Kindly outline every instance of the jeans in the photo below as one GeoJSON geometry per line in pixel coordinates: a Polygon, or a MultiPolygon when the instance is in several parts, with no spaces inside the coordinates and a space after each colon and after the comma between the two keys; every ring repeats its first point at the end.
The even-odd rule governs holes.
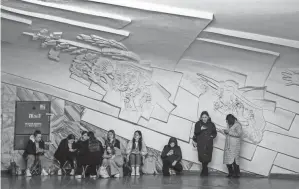
{"type": "Polygon", "coordinates": [[[140,154],[132,154],[134,153],[130,154],[129,159],[130,165],[133,166],[140,166],[142,161],[142,155],[140,154]]]}

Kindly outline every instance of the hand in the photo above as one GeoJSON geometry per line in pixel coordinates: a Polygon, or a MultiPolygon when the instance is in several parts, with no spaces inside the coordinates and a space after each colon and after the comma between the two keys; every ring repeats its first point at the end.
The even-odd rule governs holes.
{"type": "Polygon", "coordinates": [[[167,154],[167,156],[169,156],[173,155],[173,151],[171,149],[167,154]]]}
{"type": "Polygon", "coordinates": [[[192,140],[193,147],[197,147],[197,143],[193,141],[192,140]]]}
{"type": "Polygon", "coordinates": [[[70,152],[74,152],[78,149],[69,149],[70,152]]]}
{"type": "Polygon", "coordinates": [[[224,134],[226,134],[226,135],[230,132],[226,129],[223,130],[224,134]]]}
{"type": "Polygon", "coordinates": [[[112,154],[111,159],[115,158],[115,155],[113,155],[112,154]]]}
{"type": "Polygon", "coordinates": [[[177,161],[174,161],[172,164],[172,166],[175,166],[177,163],[177,161]]]}
{"type": "Polygon", "coordinates": [[[282,72],[282,78],[285,82],[286,80],[286,86],[297,85],[299,86],[299,71],[293,70],[289,70],[282,72]]]}

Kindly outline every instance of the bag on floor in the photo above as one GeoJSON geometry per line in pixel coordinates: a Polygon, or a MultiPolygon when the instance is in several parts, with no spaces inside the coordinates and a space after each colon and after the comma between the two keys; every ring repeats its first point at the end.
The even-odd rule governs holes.
{"type": "Polygon", "coordinates": [[[98,169],[98,171],[97,175],[103,178],[110,177],[106,168],[102,166],[98,169]]]}

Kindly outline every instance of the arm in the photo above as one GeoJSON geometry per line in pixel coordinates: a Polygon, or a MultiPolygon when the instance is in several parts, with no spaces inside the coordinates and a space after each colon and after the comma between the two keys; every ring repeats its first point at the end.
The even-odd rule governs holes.
{"type": "Polygon", "coordinates": [[[163,159],[167,157],[167,152],[168,154],[167,150],[167,146],[164,146],[163,150],[161,154],[161,159],[163,159]]]}
{"type": "Polygon", "coordinates": [[[212,126],[212,131],[211,136],[212,138],[216,138],[217,134],[217,132],[214,122],[212,126]]]}
{"type": "Polygon", "coordinates": [[[104,159],[108,159],[112,157],[106,153],[108,152],[106,152],[105,150],[103,157],[104,159]]]}
{"type": "Polygon", "coordinates": [[[240,124],[238,122],[238,126],[234,127],[236,128],[230,129],[229,128],[228,135],[229,135],[233,137],[239,137],[237,138],[241,137],[242,133],[242,128],[240,124]]]}
{"type": "Polygon", "coordinates": [[[132,141],[129,141],[126,148],[126,153],[128,156],[131,152],[132,148],[132,141]]]}
{"type": "Polygon", "coordinates": [[[144,156],[147,154],[147,149],[146,145],[144,141],[142,141],[142,144],[141,155],[144,156]]]}
{"type": "Polygon", "coordinates": [[[198,134],[199,134],[197,130],[198,130],[198,127],[200,127],[200,124],[197,122],[194,127],[194,134],[192,138],[193,141],[196,142],[197,142],[196,139],[198,134]]]}
{"type": "Polygon", "coordinates": [[[179,162],[180,162],[182,158],[182,154],[181,149],[178,145],[175,153],[175,154],[177,158],[176,161],[179,162]]]}
{"type": "Polygon", "coordinates": [[[26,154],[32,155],[36,155],[36,149],[34,147],[34,143],[30,140],[29,140],[26,146],[25,151],[28,153],[26,154]]]}

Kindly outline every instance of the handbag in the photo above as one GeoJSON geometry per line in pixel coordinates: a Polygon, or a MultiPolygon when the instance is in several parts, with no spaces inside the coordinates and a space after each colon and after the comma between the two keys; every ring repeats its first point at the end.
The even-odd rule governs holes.
{"type": "Polygon", "coordinates": [[[106,167],[101,166],[98,171],[97,175],[100,176],[104,178],[110,177],[106,168],[106,167]]]}

